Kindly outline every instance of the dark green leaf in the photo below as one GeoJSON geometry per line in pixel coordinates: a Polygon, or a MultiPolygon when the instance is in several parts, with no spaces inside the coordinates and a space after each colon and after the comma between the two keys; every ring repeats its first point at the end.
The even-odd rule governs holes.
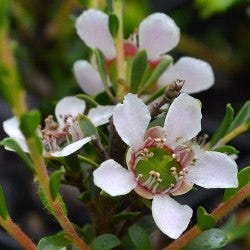
{"type": "Polygon", "coordinates": [[[77,95],[76,96],[76,97],[85,101],[90,105],[93,107],[95,107],[99,105],[98,102],[97,103],[94,99],[87,95],[83,94],[79,94],[77,95]]]}
{"type": "Polygon", "coordinates": [[[227,132],[227,134],[239,126],[246,123],[249,123],[250,119],[250,101],[247,101],[240,110],[235,118],[232,123],[227,132]]]}
{"type": "Polygon", "coordinates": [[[81,234],[82,234],[86,243],[89,244],[93,241],[94,237],[94,234],[93,225],[89,224],[86,224],[81,230],[81,234]]]}
{"type": "Polygon", "coordinates": [[[0,215],[5,221],[9,215],[5,200],[4,192],[2,186],[0,186],[0,215]]]}
{"type": "Polygon", "coordinates": [[[40,123],[41,117],[39,111],[35,110],[33,110],[24,114],[21,118],[20,124],[20,128],[22,132],[26,138],[33,137],[35,134],[36,136],[37,131],[36,131],[40,123]]]}
{"type": "Polygon", "coordinates": [[[215,151],[228,154],[228,155],[237,154],[240,152],[232,146],[228,145],[224,146],[222,146],[215,149],[212,151],[215,151]]]}
{"type": "Polygon", "coordinates": [[[147,66],[147,55],[146,50],[143,50],[139,52],[138,53],[135,57],[132,63],[131,73],[130,84],[130,92],[133,93],[137,93],[141,82],[145,71],[147,66]]]}
{"type": "Polygon", "coordinates": [[[226,108],[226,112],[223,120],[221,124],[217,129],[212,138],[210,142],[210,145],[211,147],[216,144],[219,140],[220,139],[225,135],[233,120],[234,116],[234,111],[231,105],[232,104],[227,104],[226,108]]]}
{"type": "Polygon", "coordinates": [[[64,174],[64,171],[65,170],[61,169],[56,171],[51,175],[50,179],[49,186],[52,199],[55,200],[57,197],[59,193],[59,188],[61,180],[62,175],[64,174]]]}
{"type": "Polygon", "coordinates": [[[34,173],[35,171],[35,169],[32,163],[32,162],[26,153],[24,152],[23,151],[17,142],[12,138],[6,138],[2,141],[1,141],[0,145],[4,145],[3,146],[12,150],[16,152],[21,159],[22,159],[29,169],[30,170],[34,173]]]}
{"type": "Polygon", "coordinates": [[[148,127],[149,128],[157,126],[163,127],[164,125],[164,124],[166,117],[167,116],[163,115],[156,118],[156,119],[151,122],[150,123],[148,127]]]}
{"type": "Polygon", "coordinates": [[[162,74],[169,66],[172,62],[173,61],[172,57],[168,56],[166,57],[164,57],[156,67],[152,73],[150,77],[147,81],[143,87],[143,90],[151,89],[152,88],[154,84],[162,74]]]}
{"type": "Polygon", "coordinates": [[[250,166],[247,167],[241,170],[238,174],[238,178],[239,184],[237,188],[229,188],[225,190],[223,198],[223,201],[227,201],[230,198],[243,187],[249,183],[250,183],[250,166]]]}
{"type": "Polygon", "coordinates": [[[248,222],[239,225],[231,229],[231,230],[227,232],[227,236],[230,242],[234,241],[241,238],[245,235],[250,233],[250,221],[246,221],[248,222]]]}
{"type": "Polygon", "coordinates": [[[136,250],[151,250],[151,245],[148,234],[146,232],[143,228],[136,225],[133,225],[133,226],[129,228],[129,235],[136,248],[136,250]]]}
{"type": "Polygon", "coordinates": [[[120,241],[115,235],[111,234],[104,234],[95,238],[91,245],[91,249],[94,250],[108,250],[113,248],[119,245],[120,245],[120,241]]]}
{"type": "Polygon", "coordinates": [[[79,125],[84,135],[84,137],[86,137],[94,135],[98,135],[98,131],[94,125],[89,119],[88,117],[82,114],[79,114],[77,118],[79,123],[79,125]]]}
{"type": "Polygon", "coordinates": [[[68,246],[70,243],[70,241],[65,237],[64,233],[62,233],[60,232],[55,235],[49,236],[47,236],[41,239],[38,244],[38,250],[59,250],[64,247],[68,246]]]}
{"type": "Polygon", "coordinates": [[[142,213],[140,212],[129,212],[123,211],[125,212],[122,212],[113,216],[112,221],[112,222],[116,222],[122,220],[126,220],[136,217],[142,213]]]}
{"type": "Polygon", "coordinates": [[[112,101],[113,97],[113,96],[109,88],[109,86],[107,78],[107,70],[106,65],[105,58],[101,50],[97,49],[94,50],[94,51],[97,63],[98,69],[102,82],[102,83],[107,94],[111,99],[112,101]]]}
{"type": "Polygon", "coordinates": [[[205,250],[216,249],[220,248],[224,246],[228,243],[228,239],[226,233],[219,229],[211,229],[206,231],[205,231],[200,235],[183,248],[185,250],[205,250]]]}
{"type": "Polygon", "coordinates": [[[110,15],[109,13],[109,30],[113,38],[116,38],[118,32],[119,26],[119,20],[115,13],[111,13],[110,15]]]}
{"type": "Polygon", "coordinates": [[[216,218],[213,216],[207,213],[205,209],[201,206],[199,206],[197,212],[197,223],[199,227],[202,231],[207,230],[215,226],[216,222],[216,218]]]}

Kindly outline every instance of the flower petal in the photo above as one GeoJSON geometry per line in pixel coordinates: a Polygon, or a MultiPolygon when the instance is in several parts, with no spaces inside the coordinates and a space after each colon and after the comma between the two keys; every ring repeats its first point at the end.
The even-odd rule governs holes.
{"type": "Polygon", "coordinates": [[[179,145],[186,141],[191,139],[198,134],[201,129],[201,119],[202,117],[200,104],[198,100],[188,95],[188,94],[183,93],[178,96],[172,104],[171,104],[165,120],[164,127],[166,134],[166,143],[170,148],[174,148],[179,145]]]}
{"type": "Polygon", "coordinates": [[[127,94],[124,99],[123,104],[119,104],[115,107],[113,116],[114,124],[118,133],[124,142],[130,146],[133,150],[139,149],[143,144],[143,139],[148,125],[151,118],[147,106],[135,95],[131,94],[127,94]]]}
{"type": "Polygon", "coordinates": [[[186,80],[180,92],[192,93],[196,93],[207,89],[211,87],[214,83],[214,74],[212,69],[210,65],[206,62],[195,58],[189,57],[182,57],[172,66],[167,69],[158,80],[158,85],[163,86],[169,84],[177,79],[186,80]]]}
{"type": "Polygon", "coordinates": [[[83,91],[89,95],[94,96],[104,91],[104,87],[103,85],[98,71],[93,68],[93,66],[86,61],[84,60],[79,60],[74,63],[73,69],[75,77],[80,87],[83,91]]]}
{"type": "Polygon", "coordinates": [[[152,206],[152,213],[154,220],[156,224],[163,233],[174,239],[178,238],[182,232],[186,229],[189,223],[192,216],[192,210],[189,206],[185,205],[182,205],[177,202],[169,196],[167,195],[155,195],[153,199],[152,206]]]}
{"type": "Polygon", "coordinates": [[[13,117],[9,119],[4,121],[3,124],[3,129],[8,136],[12,138],[21,139],[25,140],[24,136],[21,131],[19,127],[20,123],[18,118],[17,117],[13,117]]]}
{"type": "Polygon", "coordinates": [[[139,45],[140,49],[147,49],[148,58],[151,60],[157,60],[161,54],[168,52],[172,49],[178,44],[180,36],[180,32],[178,27],[172,18],[162,13],[154,13],[142,21],[139,27],[139,45]]]}
{"type": "Polygon", "coordinates": [[[186,181],[194,183],[205,188],[234,188],[238,186],[237,171],[238,173],[236,162],[227,155],[219,152],[209,152],[207,151],[198,159],[194,166],[190,168],[186,177],[186,181]]]}
{"type": "Polygon", "coordinates": [[[132,172],[129,171],[124,168],[119,164],[113,160],[111,159],[102,163],[99,168],[98,168],[93,172],[94,180],[95,185],[101,188],[102,189],[111,196],[124,195],[128,193],[137,186],[137,183],[134,176],[132,172]]]}
{"type": "Polygon", "coordinates": [[[57,151],[49,154],[51,155],[49,156],[58,157],[64,157],[69,155],[75,152],[81,148],[82,146],[91,141],[91,137],[86,137],[82,139],[72,143],[63,148],[61,151],[57,151]]]}
{"type": "Polygon", "coordinates": [[[71,115],[74,117],[78,115],[79,113],[81,114],[85,111],[86,105],[85,101],[82,100],[74,96],[68,96],[63,98],[57,103],[57,104],[55,108],[55,114],[58,122],[60,126],[63,126],[64,122],[63,123],[64,118],[62,118],[66,115],[71,115]]]}
{"type": "Polygon", "coordinates": [[[107,123],[109,122],[109,118],[113,115],[114,108],[115,107],[110,105],[108,106],[102,106],[100,105],[95,108],[90,109],[90,110],[87,116],[96,127],[107,123]]]}
{"type": "Polygon", "coordinates": [[[115,51],[114,42],[112,37],[109,31],[108,22],[108,15],[98,10],[92,9],[85,11],[77,18],[76,23],[76,27],[77,33],[80,37],[87,45],[88,46],[93,49],[95,48],[99,48],[104,54],[107,59],[113,59],[115,56],[115,51]]]}

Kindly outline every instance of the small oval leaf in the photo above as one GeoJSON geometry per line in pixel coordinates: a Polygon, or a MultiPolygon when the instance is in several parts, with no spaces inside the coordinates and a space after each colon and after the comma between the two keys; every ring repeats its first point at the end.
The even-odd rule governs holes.
{"type": "Polygon", "coordinates": [[[116,38],[118,32],[119,26],[119,20],[115,13],[111,13],[110,15],[109,13],[109,21],[108,19],[109,23],[108,21],[109,26],[109,30],[113,38],[116,38]]]}
{"type": "Polygon", "coordinates": [[[132,241],[135,246],[136,250],[150,250],[152,249],[148,234],[147,233],[142,227],[135,225],[133,225],[133,226],[129,228],[129,235],[132,241]]]}
{"type": "Polygon", "coordinates": [[[202,231],[207,230],[215,226],[216,222],[216,218],[213,216],[207,213],[205,209],[201,206],[199,206],[197,212],[197,223],[199,227],[202,231]]]}
{"type": "Polygon", "coordinates": [[[94,239],[94,240],[91,245],[91,249],[94,250],[108,250],[113,248],[119,245],[120,245],[120,241],[115,235],[111,234],[103,234],[94,239]]]}
{"type": "Polygon", "coordinates": [[[51,196],[53,200],[54,201],[57,197],[59,193],[59,188],[61,180],[61,176],[63,175],[64,171],[65,170],[61,169],[56,171],[51,175],[49,185],[51,196]]]}

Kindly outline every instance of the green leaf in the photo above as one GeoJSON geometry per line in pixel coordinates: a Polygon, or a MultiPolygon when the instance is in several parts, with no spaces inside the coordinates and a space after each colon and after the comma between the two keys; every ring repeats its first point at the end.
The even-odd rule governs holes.
{"type": "Polygon", "coordinates": [[[81,234],[82,234],[86,243],[89,244],[93,241],[94,237],[94,232],[93,225],[89,224],[86,224],[81,230],[81,234]]]}
{"type": "Polygon", "coordinates": [[[157,126],[163,127],[164,125],[164,124],[166,117],[165,115],[161,115],[163,116],[158,116],[156,119],[151,122],[150,123],[148,127],[149,128],[157,126]]]}
{"type": "Polygon", "coordinates": [[[150,104],[152,102],[162,95],[163,95],[165,91],[167,86],[163,86],[159,88],[151,95],[150,96],[145,102],[146,105],[150,104]]]}
{"type": "Polygon", "coordinates": [[[10,10],[10,1],[8,0],[0,0],[0,26],[5,26],[8,22],[8,18],[10,10]]]}
{"type": "Polygon", "coordinates": [[[33,137],[35,134],[36,136],[37,129],[40,123],[41,117],[39,111],[35,110],[33,110],[24,114],[21,118],[20,124],[20,128],[25,137],[28,138],[33,137]]]}
{"type": "Polygon", "coordinates": [[[226,189],[224,193],[223,200],[224,202],[228,200],[230,198],[242,188],[249,183],[250,183],[250,166],[247,167],[241,170],[238,174],[238,178],[239,184],[237,188],[230,188],[226,189]]]}
{"type": "Polygon", "coordinates": [[[141,82],[147,66],[147,55],[146,50],[141,50],[143,51],[138,52],[134,59],[132,63],[131,71],[130,84],[130,92],[133,93],[137,93],[141,82]]]}
{"type": "Polygon", "coordinates": [[[59,188],[61,180],[61,178],[65,171],[62,169],[56,171],[51,175],[50,179],[49,186],[52,199],[54,201],[57,197],[59,193],[59,188]]]}
{"type": "Polygon", "coordinates": [[[228,155],[237,154],[240,152],[235,148],[233,146],[227,145],[226,146],[222,146],[214,149],[213,151],[215,151],[228,154],[228,155]]]}
{"type": "Polygon", "coordinates": [[[250,101],[247,101],[240,110],[235,118],[232,123],[227,132],[227,134],[239,126],[243,124],[248,124],[250,121],[250,101]]]}
{"type": "Polygon", "coordinates": [[[211,229],[206,231],[205,231],[200,235],[183,248],[185,250],[205,250],[216,249],[220,248],[224,246],[228,243],[228,239],[226,233],[219,229],[211,229]]]}
{"type": "Polygon", "coordinates": [[[205,209],[201,206],[199,206],[197,212],[197,223],[199,227],[202,231],[207,230],[215,226],[216,222],[216,218],[213,216],[207,213],[205,209]]]}
{"type": "Polygon", "coordinates": [[[232,104],[227,104],[226,108],[226,112],[223,120],[221,124],[217,129],[212,138],[210,142],[210,145],[211,147],[215,145],[219,140],[220,139],[225,135],[231,124],[233,120],[234,116],[234,111],[231,105],[232,104]]]}
{"type": "Polygon", "coordinates": [[[5,200],[4,192],[2,186],[0,186],[0,215],[5,221],[9,215],[5,200]]]}
{"type": "Polygon", "coordinates": [[[35,173],[35,169],[33,164],[31,160],[28,155],[24,152],[17,142],[12,138],[6,138],[0,142],[0,145],[2,145],[7,148],[8,148],[16,152],[18,156],[22,159],[29,169],[30,170],[34,173],[35,173]]]}
{"type": "Polygon", "coordinates": [[[114,98],[109,88],[109,86],[107,78],[107,70],[106,65],[105,58],[101,50],[100,50],[96,48],[94,51],[95,56],[96,58],[98,69],[102,82],[102,83],[107,94],[112,101],[114,98]]]}
{"type": "Polygon", "coordinates": [[[113,38],[117,38],[116,37],[118,33],[119,25],[119,20],[115,13],[110,13],[109,16],[108,24],[109,26],[109,30],[113,38]]]}
{"type": "Polygon", "coordinates": [[[94,239],[94,240],[91,245],[91,249],[94,250],[108,250],[113,248],[119,245],[120,245],[120,241],[115,235],[111,234],[103,234],[94,239]]]}
{"type": "Polygon", "coordinates": [[[248,222],[239,225],[233,228],[227,232],[227,236],[230,242],[234,241],[241,238],[245,235],[250,233],[250,221],[246,221],[248,222]]]}
{"type": "MultiPolygon", "coordinates": [[[[153,86],[154,84],[162,74],[169,66],[172,62],[173,61],[172,57],[168,56],[165,56],[156,67],[152,73],[149,79],[148,79],[143,87],[143,90],[150,90],[153,86]]],[[[140,92],[142,92],[141,90],[140,92]]]]}
{"type": "Polygon", "coordinates": [[[60,250],[60,249],[69,245],[70,245],[70,241],[66,238],[63,232],[60,232],[55,235],[49,236],[47,236],[41,239],[38,244],[38,250],[60,250]]]}
{"type": "Polygon", "coordinates": [[[136,217],[142,213],[140,212],[130,212],[124,211],[120,213],[113,216],[112,221],[113,222],[117,222],[121,220],[126,220],[136,217]]]}
{"type": "Polygon", "coordinates": [[[99,105],[99,103],[94,100],[94,99],[89,96],[85,94],[77,94],[76,97],[83,100],[87,102],[90,106],[95,107],[99,105]]]}
{"type": "Polygon", "coordinates": [[[86,137],[94,135],[98,135],[98,131],[94,125],[89,119],[88,117],[82,114],[79,114],[77,117],[79,125],[84,135],[84,137],[86,137]]]}
{"type": "Polygon", "coordinates": [[[133,226],[129,228],[129,235],[136,248],[136,250],[150,250],[152,249],[148,234],[146,232],[142,227],[135,225],[133,225],[133,226]]]}

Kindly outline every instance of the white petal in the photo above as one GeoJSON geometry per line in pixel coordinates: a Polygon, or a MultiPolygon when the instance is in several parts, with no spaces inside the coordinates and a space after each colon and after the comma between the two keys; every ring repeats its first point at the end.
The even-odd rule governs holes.
{"type": "Polygon", "coordinates": [[[9,119],[4,121],[3,124],[3,129],[8,136],[12,138],[21,139],[25,140],[24,136],[21,131],[19,127],[20,123],[18,118],[17,117],[13,117],[9,119]]]}
{"type": "Polygon", "coordinates": [[[174,148],[179,145],[186,141],[191,139],[198,134],[201,129],[201,117],[202,119],[201,111],[201,107],[199,101],[187,94],[183,93],[178,97],[176,98],[172,104],[171,104],[165,120],[164,127],[166,134],[166,144],[171,147],[174,148]]]}
{"type": "Polygon", "coordinates": [[[139,149],[143,145],[144,139],[144,135],[146,131],[148,125],[151,118],[147,106],[135,95],[131,94],[127,94],[124,99],[123,104],[119,104],[115,107],[113,116],[114,124],[118,133],[124,142],[130,146],[133,150],[139,149]]]}
{"type": "Polygon", "coordinates": [[[148,57],[150,60],[154,60],[158,59],[160,55],[169,51],[174,48],[178,44],[180,36],[180,32],[178,27],[172,18],[162,13],[156,13],[149,16],[140,23],[139,30],[139,45],[140,49],[146,49],[147,51],[148,57]]]}
{"type": "Polygon", "coordinates": [[[63,98],[57,103],[57,104],[55,108],[55,113],[57,120],[61,127],[62,125],[63,127],[63,117],[66,115],[71,115],[74,117],[76,117],[79,113],[81,114],[85,111],[86,105],[85,101],[82,100],[74,96],[68,96],[63,98]]]}
{"type": "Polygon", "coordinates": [[[168,84],[178,79],[185,80],[184,86],[182,87],[181,92],[192,93],[200,92],[209,88],[214,84],[214,74],[212,69],[210,65],[206,62],[195,58],[189,57],[182,57],[171,67],[166,70],[158,80],[158,85],[163,86],[168,84]]]}
{"type": "Polygon", "coordinates": [[[238,187],[237,171],[237,165],[235,161],[225,154],[218,152],[209,152],[207,151],[199,158],[195,164],[195,166],[191,167],[186,177],[186,180],[194,183],[205,188],[229,188],[238,187]]]}
{"type": "Polygon", "coordinates": [[[163,233],[174,239],[178,238],[182,232],[186,229],[189,223],[192,216],[192,210],[189,206],[185,205],[182,205],[177,202],[169,196],[167,195],[155,195],[153,199],[152,206],[152,213],[154,220],[156,224],[163,233]]]}
{"type": "Polygon", "coordinates": [[[112,37],[109,31],[108,22],[108,15],[98,10],[92,9],[85,11],[77,18],[76,23],[76,27],[77,33],[80,37],[87,45],[88,46],[93,49],[95,48],[99,48],[104,54],[107,59],[113,59],[115,56],[115,51],[114,42],[112,37]]]}
{"type": "Polygon", "coordinates": [[[129,171],[124,168],[119,164],[113,160],[111,159],[102,163],[99,168],[98,168],[93,172],[94,180],[95,185],[101,188],[102,189],[111,196],[124,195],[128,193],[137,186],[137,183],[134,176],[132,172],[129,171]]]}
{"type": "Polygon", "coordinates": [[[96,127],[107,123],[109,122],[109,118],[113,115],[114,107],[115,106],[100,106],[100,105],[95,108],[90,109],[90,110],[87,116],[96,127]]]}
{"type": "Polygon", "coordinates": [[[75,77],[80,87],[85,93],[89,95],[94,96],[104,91],[104,87],[103,85],[98,71],[93,68],[93,66],[86,61],[84,60],[79,60],[74,63],[73,69],[75,77]]]}
{"type": "Polygon", "coordinates": [[[72,143],[63,148],[61,151],[57,151],[49,154],[52,156],[55,157],[64,157],[69,155],[75,152],[81,148],[82,146],[91,141],[91,137],[86,137],[82,139],[72,143]]]}

